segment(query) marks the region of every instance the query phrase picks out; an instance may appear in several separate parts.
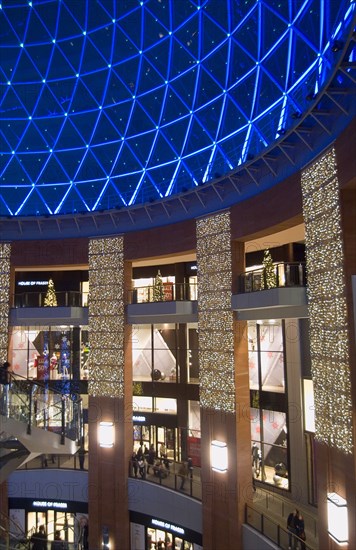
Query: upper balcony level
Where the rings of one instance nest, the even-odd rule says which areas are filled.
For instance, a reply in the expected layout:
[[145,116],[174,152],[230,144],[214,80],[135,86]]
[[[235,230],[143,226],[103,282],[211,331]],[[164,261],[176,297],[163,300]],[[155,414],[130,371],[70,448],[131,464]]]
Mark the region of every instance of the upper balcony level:
[[306,285],[307,284],[305,263],[284,262],[273,264],[267,269],[262,267],[255,270],[248,271],[240,275],[238,282],[238,293],[232,296],[231,305],[233,310],[237,312],[238,320],[251,320],[275,318],[301,318],[308,317]]

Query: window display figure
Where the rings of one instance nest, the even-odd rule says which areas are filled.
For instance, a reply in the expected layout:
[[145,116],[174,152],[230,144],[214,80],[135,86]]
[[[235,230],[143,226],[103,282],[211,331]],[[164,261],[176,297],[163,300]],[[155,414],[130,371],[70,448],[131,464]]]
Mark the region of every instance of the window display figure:
[[252,466],[254,469],[256,475],[258,478],[260,471],[260,451],[258,446],[256,442],[254,442],[252,446],[251,452],[252,458]]

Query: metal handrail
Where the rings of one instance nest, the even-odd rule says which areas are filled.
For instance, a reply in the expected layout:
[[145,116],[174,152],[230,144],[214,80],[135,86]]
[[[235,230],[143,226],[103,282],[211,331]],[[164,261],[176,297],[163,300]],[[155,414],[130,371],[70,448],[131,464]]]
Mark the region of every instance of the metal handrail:
[[130,290],[128,294],[128,304],[174,301],[192,301],[197,299],[197,293],[198,285],[194,283],[170,283],[164,283],[159,287],[152,285],[140,287],[136,287]]
[[263,267],[250,271],[245,272],[239,276],[238,283],[239,293],[246,293],[259,291],[273,288],[288,287],[305,287],[307,283],[306,272],[306,266],[305,262],[281,262],[273,264],[269,272]]
[[[12,307],[18,308],[35,307],[45,307],[45,300],[47,293],[45,292],[25,292],[21,293],[17,293],[12,296]],[[57,303],[57,307],[83,307],[83,293],[79,291],[56,291],[55,294]]]
[[81,439],[83,431],[82,420],[82,401],[79,395],[72,395],[52,389],[44,382],[31,380],[18,375],[15,376],[9,372],[9,384],[2,386],[0,401],[1,412],[4,416],[18,420],[27,424],[27,431],[30,435],[32,427],[36,427],[55,432],[59,434],[61,438],[61,443],[65,444],[63,439],[68,438],[79,443]]
[[303,540],[295,534],[281,526],[277,521],[275,521],[268,516],[259,511],[254,507],[246,503],[245,508],[245,523],[257,531],[277,545],[279,548],[286,549],[291,547],[296,549],[298,543],[301,550],[317,550],[314,546],[310,544],[305,540]]

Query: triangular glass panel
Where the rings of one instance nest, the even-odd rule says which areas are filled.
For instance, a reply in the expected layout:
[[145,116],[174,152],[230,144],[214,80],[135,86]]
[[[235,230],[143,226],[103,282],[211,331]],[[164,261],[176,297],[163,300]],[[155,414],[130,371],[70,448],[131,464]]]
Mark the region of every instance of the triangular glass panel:
[[260,113],[264,112],[272,104],[276,101],[280,100],[280,109],[282,104],[282,95],[283,91],[272,79],[270,75],[265,72],[262,67],[259,73],[259,81],[257,90],[255,106],[253,116],[256,116]]
[[[121,74],[121,65],[117,66],[117,64],[120,64],[136,56],[136,61],[138,57],[138,48],[129,39],[121,28],[119,24],[116,24],[115,31],[113,49],[112,61],[112,65],[117,67],[118,70]],[[141,33],[137,33],[138,36]]]
[[[229,20],[226,14],[227,3],[221,2],[218,9],[205,12],[203,12],[203,19],[202,23],[203,33],[203,37],[201,47],[201,52],[200,57],[205,57],[212,49],[212,44],[217,45],[227,40],[228,29],[226,29],[226,25]],[[198,37],[198,32],[196,37]]]
[[[179,41],[175,39],[173,34],[171,38],[172,43],[171,45],[172,49],[171,52],[170,73],[169,77],[171,79],[190,69],[196,69],[196,58],[185,49]],[[193,79],[192,76],[190,81],[194,81],[195,77]],[[193,83],[191,82],[190,89]]]
[[121,195],[127,206],[131,200],[139,182],[142,176],[142,172],[140,172],[136,174],[130,174],[114,178],[113,179],[116,187],[118,188]]
[[[262,18],[261,25],[265,32],[261,32],[261,43],[260,58],[264,58],[270,50],[271,52],[275,44],[285,32],[288,28],[288,21],[285,21],[279,17],[277,15],[273,10],[268,8],[267,5],[262,3],[261,6],[262,14]],[[288,44],[284,44],[286,49],[283,57],[286,57],[288,50]],[[269,32],[266,32],[267,28]]]
[[40,118],[36,118],[35,121],[36,126],[41,133],[45,138],[50,148],[53,148],[58,134],[63,124],[63,117],[50,116],[50,113],[47,113],[47,117]]
[[98,111],[86,111],[88,112],[71,114],[70,118],[72,123],[77,129],[78,133],[81,135],[82,139],[85,144],[90,144],[91,140],[97,120]]
[[44,2],[46,3],[36,3],[36,13],[38,17],[42,22],[43,26],[45,26],[48,32],[52,39],[56,35],[56,31],[58,22],[58,4],[54,3],[50,3]]
[[152,134],[143,134],[136,137],[128,141],[129,146],[131,146],[134,154],[141,166],[145,166],[150,161],[150,157],[153,141]]
[[[199,31],[199,15],[197,14],[196,16],[189,19],[179,28],[175,31],[174,38],[178,40],[181,46],[184,50],[188,51],[191,56],[196,60],[198,59],[201,47],[200,43],[201,37]],[[204,30],[203,35],[203,39],[207,38],[206,37],[206,31],[205,26],[201,25]],[[209,26],[209,20],[208,23]]]
[[[115,71],[111,69],[104,101],[102,105],[107,106],[115,105],[118,103],[132,99],[132,92],[122,81],[117,75]],[[125,108],[127,109],[127,105]]]
[[105,59],[100,52],[93,45],[89,37],[86,41],[84,50],[82,58],[81,71],[84,79],[88,73],[89,75],[95,72],[95,77],[99,82],[96,83],[101,87],[102,81],[106,82],[104,78],[98,78],[97,70],[107,68],[107,63]]
[[[41,90],[41,97],[39,102],[37,103],[33,112],[33,117],[45,118],[45,124],[47,128],[52,124],[52,120],[56,118],[55,115],[63,115],[63,110],[61,105],[50,89],[47,84],[43,84]],[[63,118],[62,117],[58,117],[58,121]],[[56,126],[55,122],[53,126]],[[60,124],[63,122],[61,120]]]
[[178,93],[170,86],[165,100],[161,123],[165,125],[189,114],[189,108],[181,99]]
[[196,75],[197,68],[196,68],[182,75],[174,80],[170,82],[170,86],[175,92],[188,110],[192,109],[192,106],[194,98],[194,91]]
[[73,72],[73,76],[80,73],[82,56],[83,42],[83,36],[78,37],[73,37],[69,40],[61,41],[60,45],[60,49],[64,56],[68,59],[70,59],[70,63],[72,67]]
[[[133,153],[130,148],[126,140],[121,150],[119,160],[115,166],[114,175],[122,173],[123,174],[127,174],[133,172],[141,172],[141,164],[137,158]],[[130,145],[133,145],[130,141]]]
[[315,60],[317,54],[313,50],[299,35],[297,31],[293,30],[293,42],[290,61],[291,62],[290,73],[290,86],[300,79],[300,78],[312,64]]
[[225,43],[204,61],[204,66],[206,70],[218,83],[222,91],[226,85],[228,65],[227,61],[229,53],[228,45],[229,44]]
[[165,91],[165,86],[164,86],[140,97],[139,101],[143,108],[150,116],[157,126],[161,122],[160,120],[162,111],[162,107],[164,103]]
[[56,157],[58,161],[61,165],[65,171],[69,180],[74,180],[76,173],[81,162],[83,157],[83,150],[81,149],[78,150],[74,149],[72,150],[64,151],[60,151],[56,152]]
[[46,204],[51,213],[54,213],[62,201],[65,194],[69,188],[69,186],[66,182],[66,184],[44,185],[37,185],[36,188],[37,191],[42,197],[43,202]]
[[154,2],[146,5],[145,10],[145,17],[147,12],[149,12],[153,15],[154,19],[157,19],[157,22],[162,25],[165,30],[167,35],[167,29],[170,29],[171,21],[171,10],[167,8],[167,4],[164,2]]
[[162,38],[157,45],[153,47],[145,53],[146,58],[149,59],[150,63],[154,66],[159,74],[166,80],[168,79],[169,65],[170,46],[170,42],[168,39],[164,40]]
[[53,47],[53,44],[49,43],[42,43],[38,45],[31,46],[31,48],[27,48],[27,52],[31,57],[33,64],[37,67],[38,73],[37,77],[37,81],[44,79],[47,73],[48,68],[51,61],[51,55]]
[[43,162],[47,157],[47,153],[37,153],[35,154],[18,154],[17,157],[22,166],[23,170],[27,172],[27,181],[36,182],[39,174],[43,168]]
[[75,112],[80,112],[93,110],[98,108],[98,103],[93,96],[90,89],[84,84],[82,79],[80,78],[75,89],[75,93],[72,98],[71,110]]
[[136,52],[142,49],[142,41],[141,37],[142,33],[142,23],[141,19],[142,15],[141,10],[138,5],[138,9],[134,9],[123,18],[120,19],[118,25],[122,30],[126,36],[136,48]]
[[[80,9],[76,9],[75,5],[78,2],[74,2],[69,4],[61,3],[61,8],[58,20],[57,36],[59,36],[63,39],[70,38],[77,35],[82,33],[84,29],[86,14],[86,10]],[[76,12],[74,16],[72,12]]]
[[142,62],[140,66],[140,73],[138,76],[137,95],[143,94],[151,90],[160,86],[164,85],[164,77],[159,73],[155,69],[143,55]]
[[110,174],[113,169],[119,150],[121,144],[121,140],[119,143],[115,142],[109,143],[97,146],[91,148],[93,154],[97,159],[101,166],[105,174]]
[[135,102],[130,122],[128,135],[138,135],[144,132],[150,131],[155,129],[155,123],[149,118],[148,114],[144,111],[139,102]]
[[68,176],[60,163],[57,159],[55,154],[52,154],[49,159],[46,163],[43,170],[38,178],[38,184],[45,184],[50,183],[48,184],[56,183],[60,184],[64,183],[68,183]]
[[78,195],[84,198],[84,201],[90,210],[93,210],[99,198],[105,184],[107,180],[84,182],[80,182],[76,184],[76,191]]
[[[91,142],[92,145],[96,145],[108,143],[114,141],[121,139],[121,136],[114,125],[112,123],[110,119],[106,116],[106,112],[103,110],[98,118],[96,127],[95,128],[95,132]],[[116,144],[116,149],[118,148]]]
[[[152,13],[152,9],[152,4],[146,9],[144,9],[144,31],[142,39],[143,39],[143,50],[145,54],[149,52],[146,51],[153,46],[159,41],[161,43],[163,38],[167,36],[167,25],[169,25],[169,22],[162,24],[161,20],[156,16]],[[169,12],[171,10],[167,9],[165,11]]]
[[260,37],[260,32],[261,22],[259,25],[259,18],[258,7],[259,3],[256,3],[255,5],[257,9],[253,9],[248,18],[243,22],[245,23],[234,32],[234,38],[249,54],[256,62],[258,59],[258,49]]
[[173,32],[183,24],[188,18],[193,16],[197,16],[197,11],[198,13],[197,6],[192,2],[177,2],[174,8],[171,12],[172,20],[172,28]]
[[46,151],[49,147],[49,145],[39,130],[37,129],[35,121],[32,120],[29,125],[21,141],[21,150],[24,151],[34,152],[37,151]]
[[[25,107],[21,102],[15,92],[15,87],[13,86],[8,86],[5,90],[4,96],[1,102],[1,112],[3,119],[8,117],[12,119],[15,118],[15,112],[16,114],[16,118],[22,118],[26,119],[29,115]],[[16,89],[21,88],[25,89],[26,87],[21,85],[17,85]],[[21,123],[27,125],[22,120]],[[8,123],[11,124],[12,120]]]
[[170,125],[169,125],[161,129],[161,133],[165,134],[166,141],[171,144],[172,148],[176,151],[178,156],[182,156],[182,149],[184,146],[186,138],[186,134],[189,127],[190,117],[186,117]]
[[221,128],[219,136],[219,140],[220,139],[225,136],[235,133],[237,128],[241,128],[248,124],[248,119],[246,115],[240,110],[239,105],[231,99],[229,95],[226,99],[225,107],[221,124]]
[[[22,204],[25,200],[32,188],[32,186],[27,186],[19,185],[15,187],[4,187],[3,184],[0,188],[0,195],[3,201],[7,206],[4,213],[9,215],[9,210],[13,215],[18,211]],[[2,204],[2,201],[0,201],[0,208]],[[1,214],[3,212],[0,210]]]
[[202,151],[184,159],[184,163],[189,171],[194,174],[195,178],[199,183],[203,181],[206,174],[207,168],[209,164],[211,156],[211,149]]
[[[19,53],[18,50],[18,39],[16,39],[15,47],[10,47],[6,48],[6,55],[1,54],[1,69],[6,79],[5,81],[12,81],[13,77],[15,73],[14,69],[16,66]],[[8,38],[8,42],[9,42],[9,35]],[[10,36],[10,30],[9,33]]]
[[177,153],[169,144],[164,137],[162,132],[160,132],[155,143],[154,149],[152,153],[149,165],[152,166],[157,166],[174,161],[177,157]]
[[72,123],[71,118],[67,117],[63,126],[58,136],[56,144],[56,149],[64,149],[85,147],[85,143],[81,135],[77,130],[75,124]]
[[206,147],[208,148],[212,147],[212,137],[208,135],[204,128],[198,121],[194,116],[189,132],[189,137],[186,146],[184,150],[184,155],[192,153]]
[[287,71],[290,64],[288,57],[288,35],[285,40],[280,43],[273,53],[266,58],[263,63],[263,68],[271,74],[275,80],[279,85],[281,90],[285,90],[288,86],[289,82],[287,82]]
[[[207,132],[211,137],[213,141],[216,141],[216,133],[219,129],[220,117],[221,119],[221,113],[224,112],[224,99],[227,98],[220,97],[205,107],[200,109],[195,113],[195,117],[200,121],[201,125],[205,128]],[[234,122],[232,121],[229,123],[234,124]],[[219,130],[222,131],[222,128]]]
[[27,52],[25,48],[21,50],[15,72],[12,78],[12,83],[22,83],[26,84],[30,82],[40,82],[42,77],[38,70],[36,66]]
[[304,41],[315,47],[315,56],[319,50],[320,30],[320,21],[322,17],[320,7],[316,1],[314,7],[308,5],[308,9],[305,9],[301,15],[294,24],[294,28],[298,29],[300,35],[306,37]]
[[81,197],[78,193],[75,185],[72,185],[62,201],[59,204],[56,210],[58,213],[65,214],[80,212],[86,211],[86,208]]
[[76,175],[76,181],[93,180],[101,178],[105,178],[106,174],[98,161],[89,149],[86,154],[80,167]]
[[176,190],[173,191],[174,187],[174,181],[172,184],[172,178],[174,177],[176,169],[176,163],[170,163],[170,164],[159,166],[156,168],[150,169],[149,172],[150,178],[155,182],[158,189],[162,197],[169,196],[172,192],[176,192]]
[[122,205],[122,200],[118,191],[114,185],[110,181],[104,186],[104,190],[100,193],[99,197],[99,201],[95,208],[99,209],[111,209]]
[[195,105],[196,109],[208,103],[217,96],[220,96],[223,92],[223,88],[217,83],[215,79],[211,77],[209,73],[202,67],[201,67],[198,84],[199,94],[198,92]]
[[216,179],[221,178],[225,174],[230,171],[234,168],[234,162],[232,158],[230,159],[228,155],[221,149],[217,146],[215,150],[214,156],[211,163],[210,175],[212,179]]
[[33,116],[33,112],[35,105],[38,101],[39,96],[42,88],[42,84],[41,83],[37,84],[16,85],[16,92],[19,100],[26,110],[27,112],[27,116]]
[[253,102],[254,98],[254,90],[256,83],[256,75],[257,73],[256,70],[254,72],[237,84],[234,88],[229,91],[229,95],[231,98],[239,107],[248,119],[250,119],[252,115]]
[[26,32],[26,44],[31,44],[31,51],[32,49],[32,44],[35,43],[43,45],[52,41],[52,35],[48,33],[48,28],[41,18],[39,16],[36,10],[31,10],[31,16],[29,17],[28,24],[29,22]]
[[35,186],[30,194],[29,194],[24,203],[21,207],[17,215],[43,215],[51,213],[49,209],[46,205],[44,201],[41,196],[37,191]]
[[[65,78],[71,77],[71,78],[75,77],[75,68],[73,67],[68,59],[62,52],[59,44],[56,43],[53,47],[53,55],[51,63],[48,69],[47,79],[49,87],[50,85],[54,92],[55,90],[55,86],[58,85],[58,81],[60,78],[61,84],[65,82]],[[58,92],[59,95],[63,95],[61,88]]]

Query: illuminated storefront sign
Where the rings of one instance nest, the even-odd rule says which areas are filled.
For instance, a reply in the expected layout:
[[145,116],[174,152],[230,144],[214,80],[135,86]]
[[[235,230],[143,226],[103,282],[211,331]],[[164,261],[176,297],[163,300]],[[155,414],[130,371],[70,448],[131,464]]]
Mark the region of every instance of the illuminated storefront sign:
[[133,415],[133,421],[140,422],[144,422],[146,421],[146,417],[144,416],[137,415]]
[[68,507],[68,503],[64,502],[49,501],[43,500],[45,501],[39,500],[37,500],[32,502],[32,506],[34,507],[43,508],[47,508],[54,509],[52,508],[63,509],[67,509]]
[[18,284],[18,286],[48,286],[48,281],[20,281],[16,284]]
[[161,520],[156,519],[152,519],[151,522],[154,526],[177,533],[181,535],[185,535],[185,530],[181,527],[175,525]]

